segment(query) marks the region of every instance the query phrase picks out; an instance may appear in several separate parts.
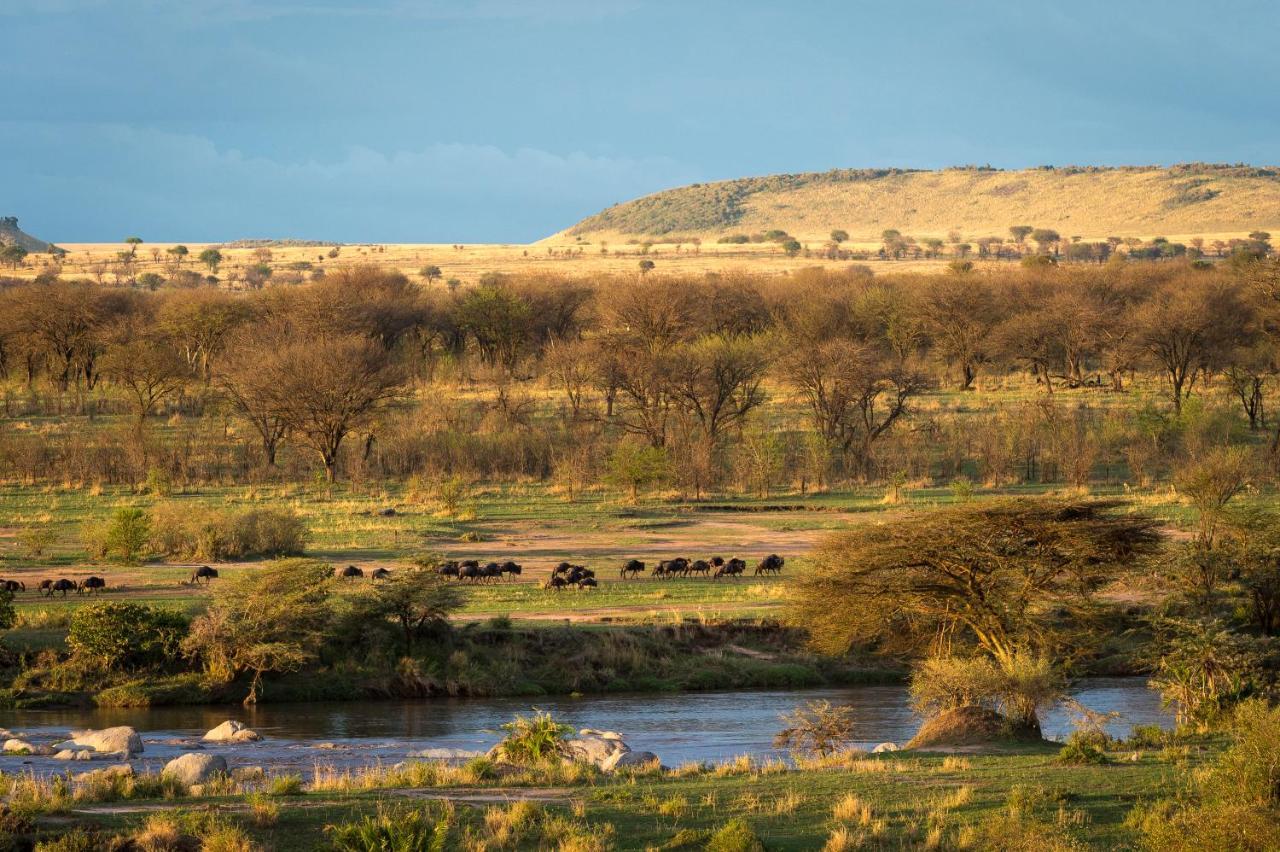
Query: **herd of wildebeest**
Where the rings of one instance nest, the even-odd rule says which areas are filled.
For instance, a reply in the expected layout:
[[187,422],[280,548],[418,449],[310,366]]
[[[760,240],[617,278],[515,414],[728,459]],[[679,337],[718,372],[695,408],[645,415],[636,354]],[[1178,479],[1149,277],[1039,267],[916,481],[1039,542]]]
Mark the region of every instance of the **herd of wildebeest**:
[[[677,577],[708,577],[712,579],[743,577],[748,564],[744,559],[715,557],[692,560],[682,557],[657,562],[649,574],[655,579],[667,579]],[[511,560],[485,563],[475,559],[447,561],[436,566],[434,571],[441,576],[474,583],[493,583],[505,578],[513,579],[523,573],[522,565]],[[572,587],[582,590],[599,587],[595,571],[585,566],[562,562],[555,566],[541,588],[557,591]],[[96,594],[106,588],[106,579],[96,576],[90,576],[79,581],[67,579],[43,579],[35,590],[47,598],[59,593],[64,597],[72,590],[80,594]],[[366,577],[372,581],[384,579],[392,574],[389,568],[379,567],[367,572],[354,564],[334,569],[334,577],[351,581]],[[786,561],[776,553],[759,560],[754,572],[756,576],[781,573]],[[637,559],[630,559],[621,566],[618,576],[623,580],[636,578],[648,570],[646,563]],[[192,574],[189,582],[193,584],[208,583],[219,576],[217,569],[201,565]],[[27,590],[26,584],[19,580],[0,579],[0,589],[16,594]]]

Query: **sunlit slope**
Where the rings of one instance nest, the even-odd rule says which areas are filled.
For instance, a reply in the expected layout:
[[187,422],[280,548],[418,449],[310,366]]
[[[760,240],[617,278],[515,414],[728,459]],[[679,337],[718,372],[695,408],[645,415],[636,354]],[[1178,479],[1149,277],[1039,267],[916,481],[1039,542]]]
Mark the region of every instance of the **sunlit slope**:
[[1280,231],[1280,168],[1191,164],[1171,167],[1046,168],[1018,171],[960,168],[939,171],[853,170],[749,178],[677,188],[616,205],[573,225],[565,234],[601,238],[696,236],[706,240],[724,235],[780,229],[802,239],[825,239],[832,229],[846,230],[854,241],[876,239],[884,229],[894,228],[911,235],[943,235],[955,230],[967,236],[1003,236],[1013,224],[1057,229],[1065,237],[1142,236],[1246,233],[1258,229]]

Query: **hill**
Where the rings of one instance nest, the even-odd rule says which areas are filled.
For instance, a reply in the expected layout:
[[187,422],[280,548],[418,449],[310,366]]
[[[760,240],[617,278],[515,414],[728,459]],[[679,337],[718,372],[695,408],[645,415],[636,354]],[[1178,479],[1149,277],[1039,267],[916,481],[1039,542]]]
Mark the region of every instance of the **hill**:
[[18,245],[30,253],[40,253],[47,252],[50,248],[50,244],[27,234],[18,227],[18,219],[14,217],[0,217],[0,245]]
[[944,235],[955,230],[966,236],[1005,235],[1009,226],[1022,224],[1055,229],[1066,236],[1100,239],[1109,236],[1136,237],[1246,233],[1253,230],[1280,230],[1280,169],[1193,163],[1167,167],[1046,167],[1017,171],[967,166],[936,171],[897,169],[854,169],[748,178],[676,188],[618,204],[579,222],[560,236],[633,237],[709,237],[781,229],[801,239],[826,239],[832,229],[844,229],[855,240],[878,240],[881,231],[892,228],[914,235]]

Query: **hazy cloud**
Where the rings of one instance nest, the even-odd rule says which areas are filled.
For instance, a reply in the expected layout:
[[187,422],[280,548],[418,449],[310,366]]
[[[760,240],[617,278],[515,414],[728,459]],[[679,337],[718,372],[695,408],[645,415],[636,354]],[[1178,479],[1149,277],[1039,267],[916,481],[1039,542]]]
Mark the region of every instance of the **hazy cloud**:
[[[242,236],[290,236],[355,240],[418,241],[525,241],[540,238],[602,207],[663,186],[674,186],[699,178],[694,169],[671,160],[595,156],[580,152],[560,154],[531,148],[507,150],[487,145],[435,144],[414,150],[385,151],[353,145],[325,156],[293,161],[222,148],[205,137],[108,124],[72,125],[0,121],[0,149],[11,152],[26,180],[7,197],[13,212],[51,239],[69,242],[119,238],[115,231],[147,231],[150,239],[226,239]],[[99,201],[84,205],[86,195]]]

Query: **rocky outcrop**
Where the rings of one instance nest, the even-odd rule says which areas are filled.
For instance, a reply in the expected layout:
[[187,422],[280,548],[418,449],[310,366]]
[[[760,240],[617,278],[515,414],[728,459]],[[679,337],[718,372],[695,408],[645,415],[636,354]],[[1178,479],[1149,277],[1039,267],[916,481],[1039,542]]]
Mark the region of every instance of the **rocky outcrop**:
[[0,245],[18,245],[29,253],[43,253],[50,251],[51,245],[24,232],[18,227],[18,217],[0,217]]
[[889,742],[883,742],[872,748],[872,753],[881,753],[898,751],[899,749],[895,743]]
[[0,749],[4,754],[15,755],[32,755],[41,753],[41,749],[28,741],[16,738],[5,739]]
[[205,784],[216,776],[227,773],[227,762],[222,756],[206,753],[188,753],[169,761],[162,770],[162,777],[172,778],[187,787]]
[[652,767],[661,763],[657,755],[647,751],[627,751],[617,753],[606,759],[600,767],[603,771],[610,772],[621,769],[638,769]]
[[205,734],[202,739],[208,742],[228,742],[233,743],[252,742],[262,740],[261,736],[240,722],[233,720],[227,720]]
[[139,734],[133,728],[124,725],[95,731],[91,730],[73,732],[70,739],[54,746],[55,751],[78,751],[87,750],[101,754],[123,754],[130,757],[145,751]]

